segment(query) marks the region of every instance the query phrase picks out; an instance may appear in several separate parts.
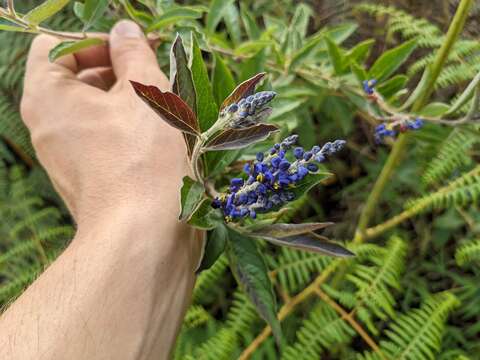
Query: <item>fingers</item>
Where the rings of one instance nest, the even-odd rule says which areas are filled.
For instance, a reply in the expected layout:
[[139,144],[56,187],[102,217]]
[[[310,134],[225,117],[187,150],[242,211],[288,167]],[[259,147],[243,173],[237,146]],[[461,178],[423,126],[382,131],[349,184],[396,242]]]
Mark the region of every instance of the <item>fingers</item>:
[[95,68],[87,69],[80,72],[77,77],[80,81],[91,86],[96,87],[105,91],[107,91],[112,87],[116,80],[112,67],[103,67],[99,68],[97,67]]
[[147,40],[138,25],[130,21],[123,20],[116,24],[113,28],[110,35],[110,56],[112,63],[113,69],[118,80],[120,80],[120,87],[125,87],[129,80],[133,80],[150,84],[154,84],[165,90],[170,86],[167,78],[159,68],[156,57]]

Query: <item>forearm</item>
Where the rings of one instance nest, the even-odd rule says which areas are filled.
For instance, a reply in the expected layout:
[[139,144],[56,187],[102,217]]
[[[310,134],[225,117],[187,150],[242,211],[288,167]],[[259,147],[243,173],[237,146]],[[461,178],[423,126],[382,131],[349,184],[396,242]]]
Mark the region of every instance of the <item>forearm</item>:
[[0,359],[158,359],[167,358],[188,302],[194,281],[194,269],[198,261],[200,241],[193,238],[192,231],[178,224],[174,212],[168,212],[165,208],[137,203],[136,205],[119,207],[96,219],[81,225],[73,242],[66,250],[24,294],[10,307],[0,320]]

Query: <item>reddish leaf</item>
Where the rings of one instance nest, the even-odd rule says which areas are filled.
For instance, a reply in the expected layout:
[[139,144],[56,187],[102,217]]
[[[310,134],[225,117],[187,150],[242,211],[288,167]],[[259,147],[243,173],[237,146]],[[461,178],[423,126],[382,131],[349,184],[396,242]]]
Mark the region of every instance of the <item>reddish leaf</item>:
[[233,103],[237,102],[241,99],[253,94],[255,90],[256,85],[261,81],[266,74],[267,73],[263,72],[257,74],[251,78],[243,82],[236,87],[233,91],[223,102],[220,110]]
[[298,249],[321,253],[324,254],[337,257],[350,257],[356,255],[342,246],[336,243],[329,241],[328,238],[312,233],[309,234],[289,236],[285,237],[278,237],[259,235],[263,239],[276,245],[290,247]]
[[229,150],[242,148],[265,139],[273,132],[278,131],[276,126],[268,124],[258,124],[250,127],[234,129],[229,129],[219,134],[207,143],[206,150]]
[[173,93],[169,92],[163,92],[155,86],[148,86],[134,81],[130,81],[137,95],[146,103],[170,125],[184,132],[196,135],[199,134],[198,122],[194,113],[190,108],[180,97]]
[[265,226],[260,229],[255,231],[253,234],[261,236],[268,236],[282,238],[290,236],[299,235],[312,232],[318,230],[323,229],[334,224],[331,222],[325,222],[323,223],[310,223],[292,224],[278,223],[270,225]]

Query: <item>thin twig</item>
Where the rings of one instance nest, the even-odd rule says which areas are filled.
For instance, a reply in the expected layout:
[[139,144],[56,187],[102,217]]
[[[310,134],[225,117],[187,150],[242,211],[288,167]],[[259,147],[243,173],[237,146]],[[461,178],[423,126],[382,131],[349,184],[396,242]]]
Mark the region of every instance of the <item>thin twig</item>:
[[345,310],[318,287],[315,289],[315,293],[324,301],[329,305],[340,315],[343,320],[347,321],[362,338],[371,348],[375,352],[384,360],[388,360],[387,359],[377,344],[354,318],[354,311],[349,313]]
[[[302,303],[315,293],[315,289],[317,288],[327,280],[332,272],[336,270],[338,266],[343,262],[337,260],[332,266],[324,270],[321,274],[317,276],[313,282],[296,295],[289,301],[283,305],[276,317],[281,321],[287,317],[296,307],[298,304]],[[250,344],[242,353],[238,359],[239,360],[248,360],[260,346],[271,334],[271,326],[266,326],[262,331]]]
[[14,6],[14,0],[7,0],[7,5],[9,12],[11,15],[16,17],[16,14]]

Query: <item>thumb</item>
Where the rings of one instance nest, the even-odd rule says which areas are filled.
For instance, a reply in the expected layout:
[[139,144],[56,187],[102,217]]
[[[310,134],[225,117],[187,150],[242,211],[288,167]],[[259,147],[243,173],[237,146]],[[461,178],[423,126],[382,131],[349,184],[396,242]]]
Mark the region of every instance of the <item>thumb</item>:
[[110,45],[110,54],[112,65],[116,78],[127,84],[129,80],[158,85],[162,90],[169,89],[169,83],[167,78],[160,69],[155,54],[148,44],[147,40],[139,26],[132,21],[122,20],[112,28],[109,41]]

